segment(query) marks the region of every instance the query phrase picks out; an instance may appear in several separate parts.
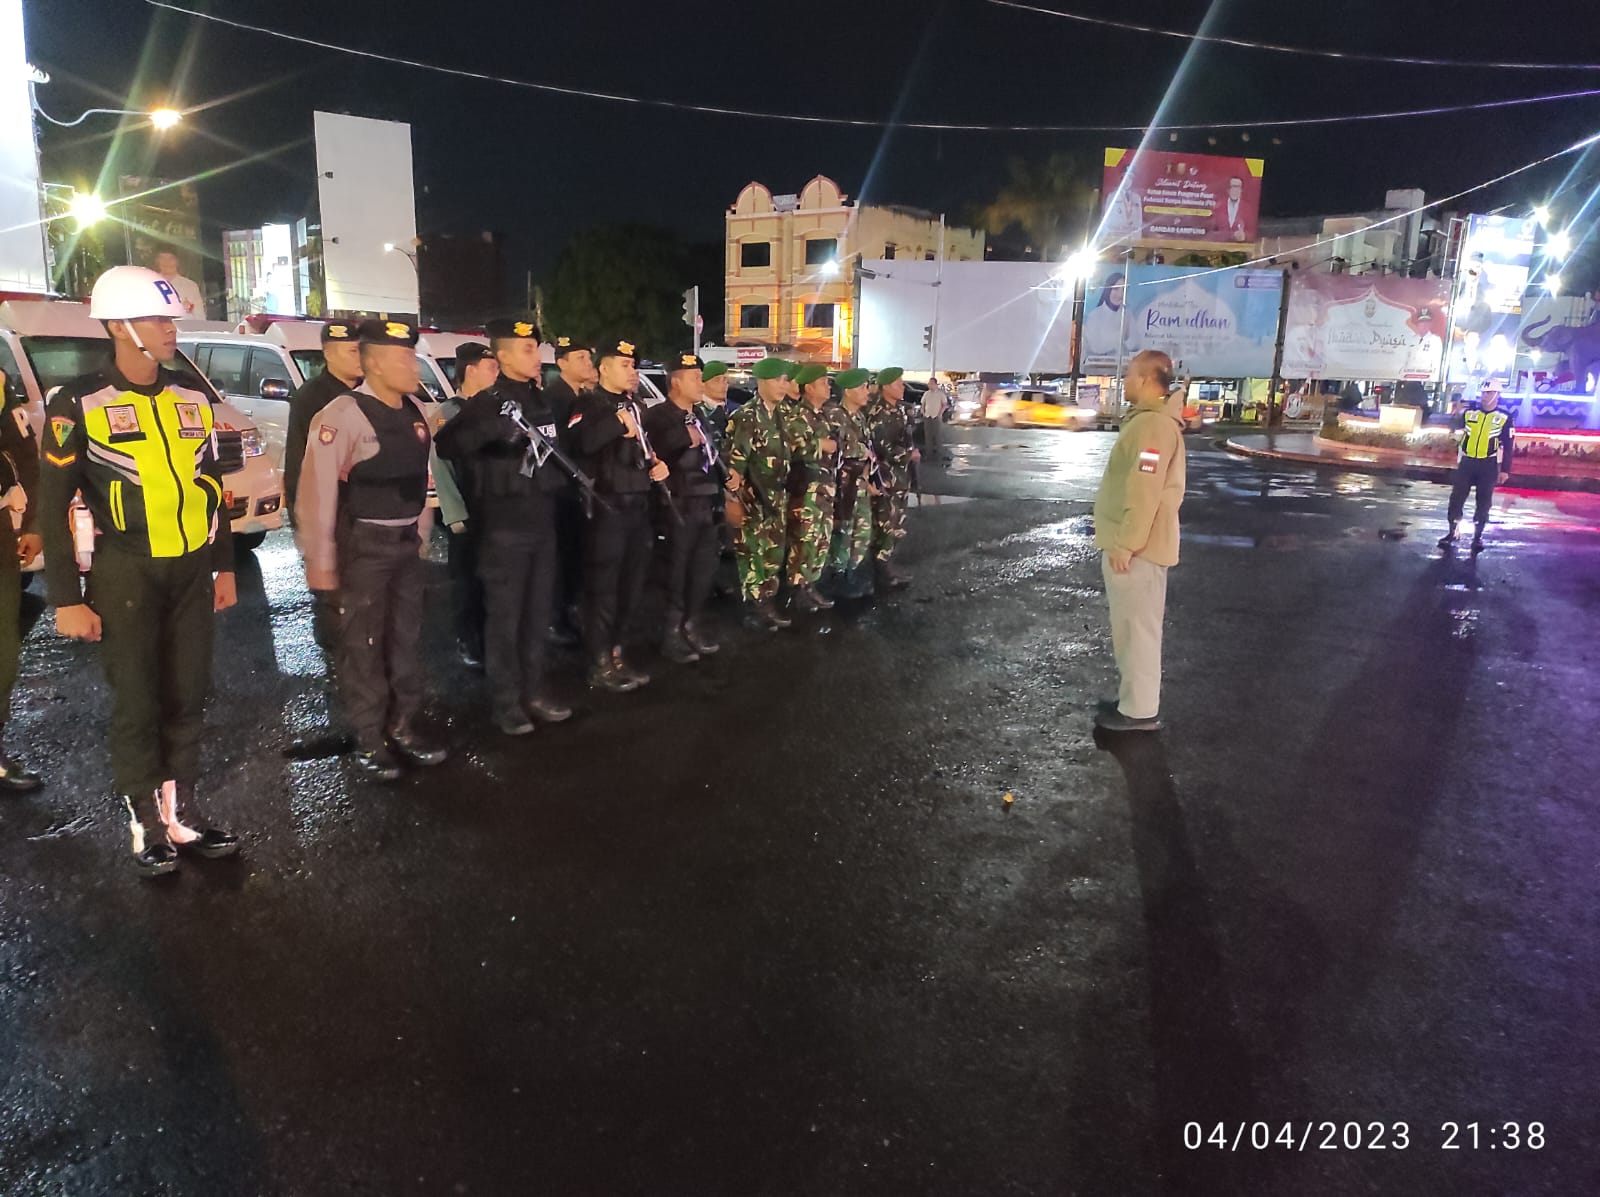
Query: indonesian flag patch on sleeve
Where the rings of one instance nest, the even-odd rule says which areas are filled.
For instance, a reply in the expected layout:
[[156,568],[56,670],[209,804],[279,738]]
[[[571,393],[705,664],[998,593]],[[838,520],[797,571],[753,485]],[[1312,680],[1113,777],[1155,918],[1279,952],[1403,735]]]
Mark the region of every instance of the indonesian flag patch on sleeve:
[[1155,449],[1145,449],[1140,452],[1138,460],[1138,468],[1140,472],[1152,474],[1156,473],[1160,462],[1160,451]]
[[581,413],[574,413],[570,418],[567,427],[570,429],[580,423],[583,417]]

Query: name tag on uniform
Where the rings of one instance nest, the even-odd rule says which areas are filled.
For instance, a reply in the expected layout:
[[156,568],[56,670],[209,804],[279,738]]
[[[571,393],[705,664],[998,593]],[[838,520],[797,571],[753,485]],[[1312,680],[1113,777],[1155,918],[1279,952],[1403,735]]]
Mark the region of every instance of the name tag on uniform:
[[108,406],[104,409],[107,420],[109,442],[116,443],[144,439],[146,435],[141,427],[136,406],[129,404]]
[[198,403],[177,403],[175,407],[179,425],[179,438],[187,440],[200,440],[207,436]]
[[1158,450],[1147,449],[1140,452],[1138,462],[1138,468],[1140,472],[1153,474],[1157,472],[1160,461],[1160,454]]

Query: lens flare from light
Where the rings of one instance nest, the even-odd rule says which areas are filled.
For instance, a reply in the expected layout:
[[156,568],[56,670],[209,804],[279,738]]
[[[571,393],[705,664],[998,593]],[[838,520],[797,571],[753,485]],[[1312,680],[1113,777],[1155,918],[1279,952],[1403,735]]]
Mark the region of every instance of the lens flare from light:
[[160,108],[150,112],[150,120],[153,127],[158,130],[163,131],[169,130],[179,124],[183,118],[183,114],[175,109],[167,108]]
[[106,203],[97,195],[92,193],[74,193],[69,204],[69,212],[77,222],[80,231],[88,228],[107,217]]

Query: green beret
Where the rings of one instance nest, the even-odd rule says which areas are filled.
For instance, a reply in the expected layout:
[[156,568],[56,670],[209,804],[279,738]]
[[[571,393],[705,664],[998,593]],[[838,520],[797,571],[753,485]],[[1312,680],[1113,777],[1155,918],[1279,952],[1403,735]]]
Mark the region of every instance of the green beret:
[[889,367],[879,371],[876,378],[877,384],[881,387],[890,385],[902,378],[904,372],[902,367]]
[[800,366],[792,376],[793,380],[802,387],[826,376],[828,372],[825,366],[814,364],[806,364]]
[[869,373],[864,367],[841,372],[836,375],[836,381],[841,390],[851,390],[865,385],[868,380]]
[[728,363],[724,361],[712,361],[706,363],[702,371],[702,381],[709,381],[728,373],[729,367]]
[[780,358],[769,356],[756,363],[751,372],[758,380],[771,380],[787,376],[789,364]]

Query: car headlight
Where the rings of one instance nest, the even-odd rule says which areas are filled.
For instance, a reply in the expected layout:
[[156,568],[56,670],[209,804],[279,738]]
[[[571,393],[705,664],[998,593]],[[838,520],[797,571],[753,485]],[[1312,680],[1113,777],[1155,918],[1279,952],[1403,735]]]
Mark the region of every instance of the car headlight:
[[265,454],[265,443],[258,429],[250,426],[241,431],[241,441],[244,457],[256,457]]

